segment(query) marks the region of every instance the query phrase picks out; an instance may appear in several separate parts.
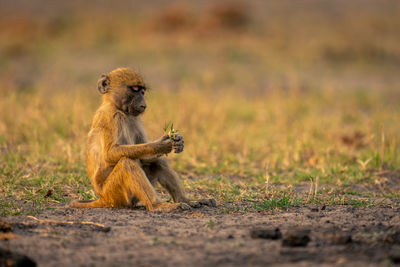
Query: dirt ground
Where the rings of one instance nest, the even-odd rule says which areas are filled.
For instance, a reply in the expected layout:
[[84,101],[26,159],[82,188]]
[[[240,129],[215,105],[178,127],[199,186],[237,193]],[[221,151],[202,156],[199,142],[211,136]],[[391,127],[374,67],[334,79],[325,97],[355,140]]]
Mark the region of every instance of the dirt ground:
[[[333,266],[383,266],[400,263],[400,208],[385,206],[369,208],[354,208],[350,206],[299,206],[283,212],[262,212],[226,213],[226,206],[249,205],[245,203],[219,203],[219,208],[203,207],[186,211],[177,211],[170,213],[150,213],[141,208],[133,209],[90,209],[80,210],[62,207],[44,212],[36,217],[21,216],[7,217],[3,220],[13,223],[10,234],[18,235],[0,241],[0,265],[15,264],[21,259],[19,254],[27,256],[39,266],[242,266],[289,265],[304,266],[318,265]],[[7,231],[7,225],[3,222],[3,232]],[[60,223],[67,220],[74,223]],[[82,222],[89,222],[97,224],[86,224]]]

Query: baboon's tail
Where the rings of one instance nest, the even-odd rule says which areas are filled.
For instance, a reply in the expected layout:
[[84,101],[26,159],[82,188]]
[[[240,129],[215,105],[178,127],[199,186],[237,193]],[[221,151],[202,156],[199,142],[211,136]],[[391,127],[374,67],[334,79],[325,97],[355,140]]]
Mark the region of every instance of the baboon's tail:
[[84,201],[75,200],[71,202],[70,207],[75,208],[94,208],[105,207],[104,203],[102,203],[99,199],[97,200],[82,200]]

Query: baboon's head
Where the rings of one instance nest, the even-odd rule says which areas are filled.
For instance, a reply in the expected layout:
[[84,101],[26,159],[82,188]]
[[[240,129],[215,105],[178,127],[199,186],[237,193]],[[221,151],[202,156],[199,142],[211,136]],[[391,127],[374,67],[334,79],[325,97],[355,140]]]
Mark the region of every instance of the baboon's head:
[[131,69],[127,68],[118,68],[107,74],[102,75],[98,82],[98,89],[100,93],[104,95],[105,100],[114,104],[117,108],[126,113],[137,116],[145,111],[146,107],[146,103],[144,97],[146,87],[142,78],[138,73]]

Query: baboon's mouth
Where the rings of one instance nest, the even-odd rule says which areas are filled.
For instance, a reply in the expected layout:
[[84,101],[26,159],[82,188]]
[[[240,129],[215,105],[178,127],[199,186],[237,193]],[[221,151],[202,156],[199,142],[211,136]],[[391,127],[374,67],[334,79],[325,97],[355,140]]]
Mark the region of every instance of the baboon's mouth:
[[144,112],[145,110],[145,108],[139,107],[136,106],[133,99],[132,99],[126,107],[126,109],[124,111],[125,113],[130,114],[136,116],[137,116]]
[[137,116],[141,114],[145,111],[145,108],[141,108],[139,107],[135,108],[134,105],[132,105],[128,107],[128,109],[127,113],[132,115]]
[[142,108],[138,108],[137,110],[136,108],[134,113],[137,113],[133,115],[137,115],[136,116],[141,114],[145,111],[144,107],[142,110]]

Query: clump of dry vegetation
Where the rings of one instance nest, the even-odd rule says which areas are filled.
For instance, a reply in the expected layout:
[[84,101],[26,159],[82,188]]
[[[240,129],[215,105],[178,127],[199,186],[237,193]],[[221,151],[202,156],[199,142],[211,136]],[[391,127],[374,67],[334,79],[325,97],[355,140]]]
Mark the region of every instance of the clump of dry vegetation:
[[243,28],[249,24],[251,20],[250,17],[250,11],[248,6],[243,2],[234,2],[219,2],[212,6],[209,11],[210,17],[208,18],[214,22],[207,24],[211,27],[215,28],[215,27],[219,28],[232,29],[239,29]]
[[243,2],[222,1],[224,2],[209,3],[201,8],[191,7],[179,2],[173,2],[169,5],[163,8],[154,15],[155,19],[150,21],[151,28],[159,32],[164,32],[170,34],[180,32],[186,34],[190,34],[199,35],[220,33],[222,31],[235,33],[242,30],[251,24],[251,14],[249,6]]
[[[153,89],[148,94],[149,109],[144,116],[149,136],[155,138],[162,134],[160,127],[167,118],[173,118],[185,140],[185,153],[170,156],[171,163],[184,176],[186,189],[195,197],[213,196],[219,200],[254,202],[257,209],[279,208],[309,201],[360,206],[371,204],[369,199],[394,200],[399,199],[399,123],[400,119],[398,77],[400,55],[397,14],[399,7],[394,0],[380,5],[371,1],[358,5],[351,3],[345,4],[283,1],[266,3],[250,2],[244,13],[235,6],[225,6],[225,10],[212,13],[227,25],[247,25],[240,31],[222,31],[212,38],[192,32],[191,28],[171,34],[164,34],[164,29],[154,30],[144,26],[153,22],[157,12],[145,4],[136,3],[137,13],[127,12],[127,3],[101,7],[74,9],[74,5],[63,7],[53,4],[48,7],[51,12],[38,18],[29,8],[21,9],[10,1],[1,10],[0,69],[0,107],[0,215],[31,213],[56,203],[65,203],[81,194],[87,199],[95,197],[86,173],[84,159],[86,136],[94,111],[100,100],[94,85],[100,74],[120,66],[134,67],[143,73]],[[192,7],[189,3],[187,9],[163,24],[192,25],[186,18]],[[199,9],[200,17],[213,7],[207,3]],[[116,20],[107,15],[110,10],[121,15]],[[316,186],[318,190],[308,197],[309,185]],[[300,187],[305,187],[305,195],[298,194]],[[308,5],[299,11],[298,5]],[[70,12],[68,18],[61,10]],[[265,193],[267,184],[270,191]]]
[[155,30],[168,32],[181,30],[185,29],[188,30],[192,26],[194,22],[192,17],[189,12],[187,7],[182,4],[172,3],[172,4],[162,9],[155,17],[154,21],[151,22]]

